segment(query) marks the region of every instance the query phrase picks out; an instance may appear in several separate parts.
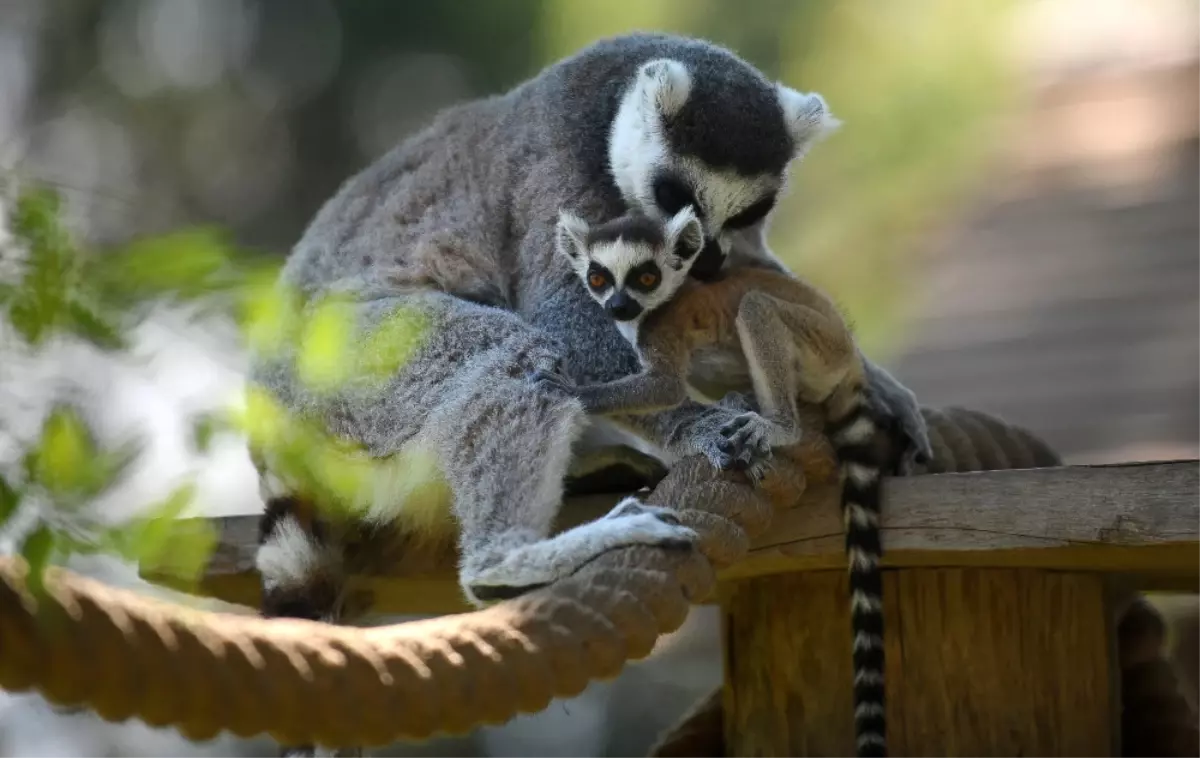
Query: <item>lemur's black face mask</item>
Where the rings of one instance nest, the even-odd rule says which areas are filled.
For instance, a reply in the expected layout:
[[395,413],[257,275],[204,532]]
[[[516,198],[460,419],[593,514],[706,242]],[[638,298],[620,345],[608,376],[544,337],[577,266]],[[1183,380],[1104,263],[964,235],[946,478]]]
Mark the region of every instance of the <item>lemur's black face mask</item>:
[[700,281],[713,281],[719,276],[726,257],[717,240],[710,239],[705,241],[704,246],[698,254],[697,259],[690,270],[689,275]]

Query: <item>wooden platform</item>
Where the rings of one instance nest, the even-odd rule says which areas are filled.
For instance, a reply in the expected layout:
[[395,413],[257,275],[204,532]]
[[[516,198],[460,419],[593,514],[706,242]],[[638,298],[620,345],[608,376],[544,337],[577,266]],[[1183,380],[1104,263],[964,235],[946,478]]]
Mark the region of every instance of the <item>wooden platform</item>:
[[[886,567],[953,567],[1042,569],[1127,576],[1134,586],[1151,591],[1200,591],[1200,462],[1188,460],[1096,466],[1080,466],[891,478],[885,484],[883,527]],[[757,541],[747,559],[721,574],[728,581],[771,574],[844,568],[842,532],[835,490],[808,490],[794,508],[779,514],[768,535]],[[353,577],[352,586],[372,593],[376,612],[387,614],[444,614],[468,610],[454,578],[454,546],[413,543],[387,552],[395,556],[377,575]],[[219,545],[198,588],[161,566],[141,565],[139,574],[148,581],[249,606],[258,605],[258,578],[254,566],[258,515],[218,518]],[[564,506],[560,529],[595,518],[610,508],[619,495],[575,497]]]

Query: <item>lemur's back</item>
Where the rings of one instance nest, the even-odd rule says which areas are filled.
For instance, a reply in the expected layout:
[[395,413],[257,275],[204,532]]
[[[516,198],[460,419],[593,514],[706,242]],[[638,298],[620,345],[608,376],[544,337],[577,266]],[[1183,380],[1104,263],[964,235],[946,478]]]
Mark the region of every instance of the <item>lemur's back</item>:
[[[712,347],[724,351],[735,351],[741,349],[736,325],[740,302],[748,292],[760,292],[781,301],[814,309],[829,320],[834,329],[829,336],[850,343],[852,338],[842,316],[831,299],[816,287],[798,277],[768,270],[747,268],[731,271],[717,281],[701,284],[689,281],[670,302],[648,316],[642,328],[641,344],[648,348],[666,349],[672,352],[679,348],[690,354],[694,350]],[[673,349],[667,344],[682,343]]]

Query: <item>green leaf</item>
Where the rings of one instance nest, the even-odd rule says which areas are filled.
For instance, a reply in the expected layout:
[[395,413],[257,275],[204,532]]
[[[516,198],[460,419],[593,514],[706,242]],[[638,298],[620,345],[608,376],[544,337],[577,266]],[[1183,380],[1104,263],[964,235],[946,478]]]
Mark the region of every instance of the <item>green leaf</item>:
[[26,343],[36,346],[40,344],[45,336],[47,324],[38,312],[33,302],[27,297],[20,297],[13,301],[9,309],[9,318],[10,322],[19,335]]
[[21,498],[21,494],[13,488],[3,476],[0,476],[0,526],[3,526],[16,511],[20,503]]
[[58,496],[68,496],[76,494],[85,488],[88,477],[88,470],[95,465],[98,453],[97,447],[89,430],[77,413],[68,407],[59,406],[49,413],[43,425],[40,443],[35,453],[34,466],[34,477],[52,494]]
[[95,497],[111,486],[126,473],[142,451],[142,445],[136,441],[128,441],[105,451],[98,446],[91,431],[78,414],[68,406],[62,405],[52,410],[44,423],[39,446],[27,454],[25,460],[26,470],[30,480],[41,484],[60,505],[78,505],[83,501]]
[[87,340],[99,348],[110,351],[127,349],[128,344],[117,328],[102,317],[96,312],[88,308],[78,301],[71,301],[67,305],[68,328],[75,334]]
[[320,304],[315,308],[303,330],[297,367],[301,380],[314,390],[331,389],[345,382],[352,373],[350,345],[353,338],[353,312],[347,303],[336,300],[330,300]]
[[56,536],[46,525],[42,525],[25,536],[20,547],[20,553],[28,565],[29,571],[27,581],[27,586],[32,594],[36,596],[41,595],[44,591],[44,571],[56,546]]
[[216,533],[206,519],[198,518],[180,519],[182,514],[194,499],[195,487],[189,483],[178,488],[148,515],[140,519],[130,530],[128,545],[133,548],[133,553],[140,565],[161,575],[169,575],[188,582],[197,580],[205,567],[217,541]]
[[142,300],[165,296],[191,298],[206,294],[228,283],[225,275],[230,273],[231,251],[223,234],[213,229],[196,228],[138,240],[123,249],[101,257],[96,266],[97,285],[109,295],[124,300]]
[[358,362],[357,373],[361,376],[383,380],[393,377],[409,359],[422,342],[428,326],[427,317],[419,311],[401,308],[390,315],[356,347]]

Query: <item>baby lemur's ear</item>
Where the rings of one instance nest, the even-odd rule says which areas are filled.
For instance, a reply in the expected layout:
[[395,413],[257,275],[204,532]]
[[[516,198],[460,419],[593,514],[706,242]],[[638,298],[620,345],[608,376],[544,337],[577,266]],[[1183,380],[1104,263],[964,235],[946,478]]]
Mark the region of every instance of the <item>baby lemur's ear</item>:
[[576,260],[586,253],[586,241],[589,230],[589,226],[586,221],[566,209],[562,209],[559,213],[558,221],[556,227],[556,247],[559,253],[572,260]]
[[690,204],[681,210],[667,223],[666,234],[667,245],[675,254],[683,260],[691,259],[702,249],[704,242],[703,228]]

